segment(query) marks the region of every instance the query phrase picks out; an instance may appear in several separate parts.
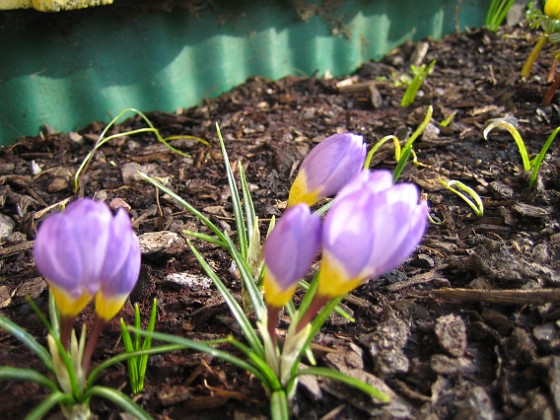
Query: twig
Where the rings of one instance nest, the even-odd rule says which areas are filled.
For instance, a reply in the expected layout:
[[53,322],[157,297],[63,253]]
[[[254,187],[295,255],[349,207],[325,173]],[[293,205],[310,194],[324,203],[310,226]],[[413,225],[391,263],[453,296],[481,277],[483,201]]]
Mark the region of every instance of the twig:
[[445,288],[422,293],[414,293],[415,297],[426,298],[437,298],[472,301],[477,301],[490,303],[523,305],[528,304],[541,304],[549,302],[558,302],[560,299],[560,288],[557,289],[553,288],[526,290],[519,289],[507,290],[493,290],[459,289]]

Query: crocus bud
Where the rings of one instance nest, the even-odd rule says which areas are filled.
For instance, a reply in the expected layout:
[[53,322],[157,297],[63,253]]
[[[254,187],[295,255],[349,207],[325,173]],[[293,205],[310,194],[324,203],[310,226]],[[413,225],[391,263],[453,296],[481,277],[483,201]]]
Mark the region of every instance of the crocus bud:
[[411,254],[421,240],[427,224],[427,205],[425,201],[419,202],[419,193],[414,185],[405,183],[394,185],[392,172],[386,171],[364,171],[346,186],[337,196],[325,219],[322,236],[322,245],[323,249],[319,277],[318,296],[330,298],[346,294],[370,278],[376,278],[399,265]]
[[299,203],[304,203],[310,206],[316,203],[321,199],[335,194],[356,175],[362,170],[366,155],[366,147],[362,136],[349,133],[337,134],[327,138],[313,148],[303,161],[300,169],[289,192],[288,208]]
[[547,0],[544,7],[544,11],[545,15],[551,19],[556,19],[556,20],[560,19],[560,0]]
[[309,207],[303,204],[298,204],[285,212],[267,238],[264,244],[264,258],[266,266],[264,281],[264,297],[269,305],[280,309],[292,298],[299,280],[304,276],[311,265],[319,249],[321,230],[321,222],[319,216],[311,214]]
[[138,240],[132,229],[128,215],[122,209],[114,216],[105,204],[89,199],[82,199],[73,202],[62,212],[48,217],[41,225],[37,233],[34,249],[34,256],[37,268],[48,282],[60,311],[63,317],[74,318],[96,295],[96,311],[105,320],[112,318],[120,309],[138,278],[140,267],[140,252]]

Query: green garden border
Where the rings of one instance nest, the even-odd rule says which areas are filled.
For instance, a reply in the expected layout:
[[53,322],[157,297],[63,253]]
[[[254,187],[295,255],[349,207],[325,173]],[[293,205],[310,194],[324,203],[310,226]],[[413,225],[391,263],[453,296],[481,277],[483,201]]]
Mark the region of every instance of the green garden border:
[[10,145],[17,136],[37,135],[40,125],[47,125],[58,131],[76,130],[95,120],[108,121],[122,109],[132,107],[145,111],[170,111],[199,104],[205,99],[217,96],[256,75],[277,79],[290,75],[332,74],[338,76],[351,73],[367,60],[378,59],[403,42],[428,37],[439,38],[456,30],[483,25],[489,0],[334,0],[313,1],[309,0],[213,1],[212,6],[189,10],[189,5],[202,3],[185,0],[176,0],[174,9],[163,10],[171,1],[115,0],[115,5],[61,13],[43,13],[31,10],[0,11],[0,144]]

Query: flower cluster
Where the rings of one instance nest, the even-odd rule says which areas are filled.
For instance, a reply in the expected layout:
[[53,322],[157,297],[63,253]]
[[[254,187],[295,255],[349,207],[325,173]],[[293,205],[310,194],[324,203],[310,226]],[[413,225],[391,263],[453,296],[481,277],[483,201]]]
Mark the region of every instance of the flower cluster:
[[[62,212],[49,217],[39,226],[33,251],[37,269],[46,278],[61,316],[61,341],[67,347],[73,326],[73,321],[89,302],[95,299],[95,311],[99,318],[97,336],[101,330],[102,325],[110,320],[119,312],[136,283],[139,275],[141,258],[139,242],[132,228],[129,215],[121,208],[114,216],[106,204],[89,199],[81,199],[73,202]],[[97,338],[92,337],[89,347],[94,346]],[[86,366],[89,361],[84,360]]]
[[[306,188],[293,187],[290,196],[292,200],[289,207],[267,239],[264,246],[266,269],[264,280],[264,295],[270,312],[275,312],[292,298],[299,281],[309,269],[321,246],[322,247],[317,290],[309,309],[300,318],[298,330],[303,329],[327,301],[346,294],[368,280],[380,276],[399,265],[411,254],[422,238],[427,222],[427,203],[419,199],[419,193],[415,185],[404,183],[394,185],[392,172],[383,170],[373,171],[363,170],[365,147],[361,136],[345,134],[331,137],[318,145],[304,161],[294,184],[306,179]],[[311,214],[308,204],[316,202],[315,197],[329,194],[336,194],[331,208],[322,223],[317,215]],[[269,322],[277,322],[274,316],[269,318]],[[292,194],[295,188],[299,194]],[[270,332],[274,326],[269,325]]]
[[69,204],[65,211],[51,216],[43,222],[37,233],[34,249],[34,256],[37,268],[46,279],[53,293],[62,316],[75,317],[95,296],[95,310],[100,317],[107,321],[117,314],[135,285],[139,274],[140,266],[140,249],[138,239],[132,229],[129,217],[122,208],[114,216],[105,204],[89,199],[82,199]]

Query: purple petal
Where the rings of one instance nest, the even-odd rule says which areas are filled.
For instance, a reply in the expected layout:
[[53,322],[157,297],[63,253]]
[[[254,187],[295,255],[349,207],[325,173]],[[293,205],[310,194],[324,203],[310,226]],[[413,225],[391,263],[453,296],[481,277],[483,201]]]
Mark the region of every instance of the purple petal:
[[427,222],[427,206],[425,202],[418,204],[418,190],[414,185],[408,184],[392,185],[392,173],[386,171],[365,171],[352,180],[335,198],[333,206],[326,217],[323,233],[323,247],[343,268],[349,280],[377,277],[401,264],[413,251],[422,238]]
[[347,183],[362,170],[366,154],[366,147],[362,136],[350,133],[333,135],[324,140],[312,149],[302,163],[300,170],[305,173],[308,191],[320,191],[320,197],[326,197],[336,194]]
[[73,229],[73,224],[62,214],[59,213],[51,216],[42,223],[37,233],[34,246],[33,253],[38,271],[51,283],[64,290],[72,296],[77,297],[82,294],[82,280],[83,268],[82,255],[80,251],[80,242]]
[[311,214],[309,208],[303,204],[299,204],[287,210],[278,222],[266,240],[264,247],[264,256],[267,268],[273,275],[280,287],[287,289],[292,286],[305,275],[318,251],[320,239],[320,217]]
[[118,296],[130,294],[135,285],[140,271],[141,257],[139,242],[132,228],[128,214],[122,209],[117,212],[112,221],[110,229],[110,238],[102,269],[100,275],[101,287],[103,295],[109,297],[116,295]]

